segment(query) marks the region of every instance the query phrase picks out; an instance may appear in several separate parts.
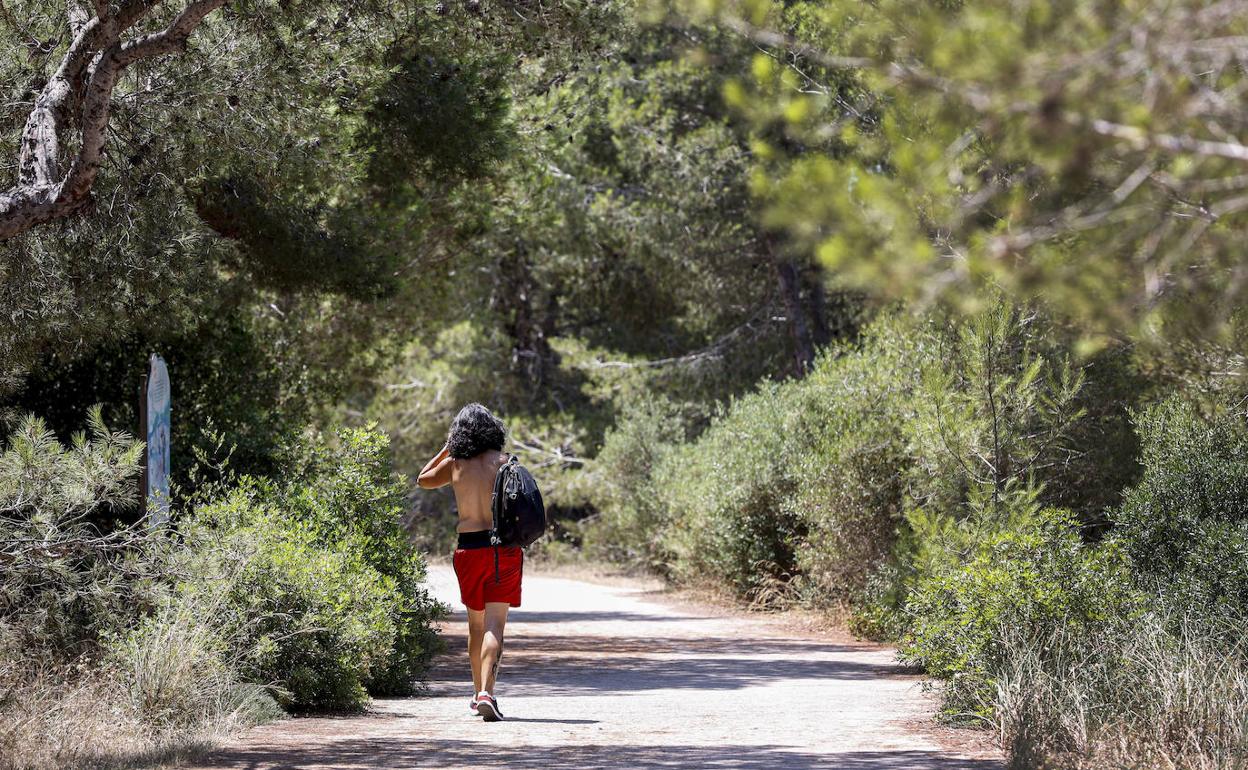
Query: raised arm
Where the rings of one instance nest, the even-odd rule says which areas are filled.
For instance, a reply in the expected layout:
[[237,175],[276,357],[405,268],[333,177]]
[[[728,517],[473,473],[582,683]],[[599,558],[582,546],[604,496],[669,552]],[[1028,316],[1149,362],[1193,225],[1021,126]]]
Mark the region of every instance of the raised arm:
[[427,489],[436,489],[451,483],[453,458],[449,456],[449,446],[444,446],[441,451],[424,466],[418,478],[418,486]]

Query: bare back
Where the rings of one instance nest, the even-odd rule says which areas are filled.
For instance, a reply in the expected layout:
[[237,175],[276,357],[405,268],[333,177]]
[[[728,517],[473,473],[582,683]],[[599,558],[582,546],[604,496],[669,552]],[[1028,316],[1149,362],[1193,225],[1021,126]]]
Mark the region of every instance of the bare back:
[[493,524],[491,506],[493,489],[498,469],[507,460],[507,454],[497,450],[488,450],[470,459],[454,459],[451,479],[458,510],[457,532],[472,532],[492,529]]

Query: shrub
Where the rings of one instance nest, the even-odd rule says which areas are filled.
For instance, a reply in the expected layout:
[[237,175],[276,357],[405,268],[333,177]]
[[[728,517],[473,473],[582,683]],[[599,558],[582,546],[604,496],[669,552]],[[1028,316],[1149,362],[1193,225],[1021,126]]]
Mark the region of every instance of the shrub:
[[387,435],[371,427],[339,429],[332,442],[313,436],[297,452],[296,468],[275,493],[275,504],[284,510],[286,516],[313,529],[316,545],[352,552],[392,583],[396,596],[396,637],[386,663],[372,670],[366,683],[373,694],[410,694],[438,647],[433,625],[443,609],[428,593],[424,585],[426,563],[401,524],[407,503],[405,481],[393,470]]
[[1034,532],[1050,481],[1061,479],[1074,452],[1068,442],[1084,414],[1078,400],[1084,378],[1053,339],[1051,327],[1041,315],[999,300],[983,312],[960,323],[925,327],[926,356],[911,356],[914,385],[903,423],[907,454],[904,517],[890,562],[868,585],[869,593],[856,615],[856,627],[883,636],[902,634],[915,618],[906,605],[917,586],[958,573],[980,550],[981,544],[1009,534]]
[[1138,486],[1128,492],[1115,516],[1112,536],[1131,558],[1142,587],[1163,597],[1172,607],[1236,615],[1248,614],[1248,425],[1243,415],[1227,410],[1205,419],[1192,406],[1175,398],[1137,415],[1137,425],[1142,440],[1144,473]]
[[108,430],[97,408],[89,413],[88,431],[76,434],[70,446],[62,446],[39,418],[26,418],[0,454],[0,577],[0,642],[6,637],[27,656],[55,661],[73,658],[89,650],[103,631],[136,618],[149,599],[143,595],[148,586],[135,578],[149,574],[152,562],[146,552],[160,545],[160,537],[140,528],[110,529],[108,520],[122,511],[136,507],[138,466],[143,446],[126,434]]
[[1052,339],[1051,325],[1035,312],[1000,300],[979,315],[932,331],[932,355],[919,363],[921,385],[914,398],[914,418],[906,424],[915,458],[910,486],[918,504],[933,513],[961,517],[988,509],[1008,511],[1028,504],[1042,492],[1046,482],[1068,458],[1067,438],[1083,414],[1077,401],[1084,377]]
[[662,543],[672,561],[672,574],[680,580],[714,579],[728,584],[739,597],[762,604],[797,598],[818,606],[840,605],[859,594],[890,549],[900,511],[905,456],[900,427],[913,378],[908,376],[923,345],[914,323],[902,315],[888,315],[866,330],[862,345],[847,345],[825,352],[806,379],[764,384],[755,392],[733,401],[695,442],[668,451],[656,466],[653,490],[664,502],[668,521]]
[[0,455],[0,694],[0,766],[20,768],[105,767],[168,758],[231,730],[271,717],[276,709],[261,688],[241,682],[211,612],[169,612],[168,557],[179,550],[166,529],[116,523],[137,508],[137,471],[142,445],[123,433],[108,430],[97,408],[89,414],[88,428],[63,447],[39,419],[27,418]]
[[[1048,483],[1089,476],[1070,440],[1082,427],[1082,371],[1073,366],[1050,323],[1040,314],[1002,300],[967,321],[952,323],[885,313],[865,330],[859,343],[827,349],[805,379],[763,383],[756,391],[730,402],[695,441],[679,444],[683,431],[670,404],[651,403],[639,408],[610,433],[599,460],[602,514],[585,532],[593,552],[647,566],[680,582],[716,582],[738,597],[760,605],[795,600],[814,607],[851,607],[855,631],[880,638],[901,634],[916,615],[905,611],[910,591],[956,575],[988,543],[1013,534],[1032,536],[1045,499],[1064,495],[1049,490]],[[939,607],[929,607],[927,620],[944,623]]]
[[799,480],[793,472],[802,452],[811,443],[819,418],[810,407],[811,390],[792,384],[767,383],[756,392],[735,400],[725,412],[695,443],[684,445],[666,455],[655,475],[655,483],[671,513],[671,521],[662,534],[662,547],[673,555],[672,574],[680,581],[695,583],[721,582],[740,598],[765,604],[779,599],[796,568],[796,548],[803,534],[802,522],[787,503]]
[[[928,519],[949,531],[974,518],[988,534],[1011,529],[1016,513],[1034,514],[1046,481],[1068,456],[1067,436],[1082,414],[1076,400],[1083,380],[1055,345],[1044,342],[1049,329],[1037,315],[1000,301],[983,314],[951,329],[901,314],[885,314],[864,331],[861,343],[828,349],[805,379],[763,384],[756,392],[733,401],[695,442],[672,447],[657,437],[663,418],[645,418],[612,436],[621,448],[605,453],[604,475],[645,496],[627,500],[610,520],[662,533],[657,546],[648,545],[647,560],[671,563],[660,568],[681,581],[708,579],[727,584],[736,595],[752,601],[797,598],[810,606],[856,606],[858,630],[880,636],[897,629],[907,584],[933,557],[955,567],[966,553],[938,554],[937,543],[925,543],[904,513],[921,503]],[[663,446],[661,456],[630,465],[619,458],[637,455],[642,446]],[[645,538],[617,532],[620,542],[645,543]]]
[[987,717],[992,711],[992,697],[1004,664],[1001,638],[1007,632],[1022,638],[1042,638],[1057,632],[1093,635],[1110,620],[1134,614],[1139,602],[1130,589],[1123,558],[1113,546],[1094,548],[1084,545],[1070,513],[1049,508],[1038,515],[1031,526],[999,532],[981,542],[963,567],[935,571],[920,578],[905,608],[911,624],[901,646],[903,658],[924,668],[930,675],[946,680],[946,712]]
[[664,492],[656,483],[655,471],[685,436],[685,425],[678,408],[663,396],[632,402],[623,407],[618,424],[607,433],[592,470],[594,477],[593,502],[599,513],[579,527],[583,550],[590,558],[643,568],[659,574],[667,573],[670,556],[663,547],[662,535],[670,519]]
[[196,576],[183,589],[200,593],[222,578],[231,586],[221,613],[229,637],[242,640],[245,652],[239,661],[250,681],[275,684],[284,701],[294,707],[350,709],[364,704],[368,689],[377,694],[410,692],[437,647],[432,624],[442,610],[423,587],[424,563],[399,526],[403,487],[388,466],[385,436],[364,429],[340,430],[333,445],[317,437],[295,450],[295,471],[280,483],[247,478],[225,499],[200,507],[188,532],[198,552],[187,569]]
[[1157,383],[1144,376],[1133,347],[1124,345],[1107,349],[1093,356],[1080,367],[1085,379],[1073,405],[1084,415],[1065,432],[1060,452],[1050,457],[1043,471],[1045,505],[1072,509],[1082,520],[1100,530],[1107,524],[1109,512],[1120,505],[1127,489],[1138,482],[1141,469],[1139,461],[1140,442],[1133,423],[1132,410],[1151,399]]
[[220,583],[228,587],[216,614],[224,635],[239,647],[239,666],[248,681],[272,685],[281,702],[295,708],[351,709],[360,707],[367,699],[364,683],[373,671],[384,666],[395,639],[400,600],[392,580],[381,575],[354,552],[320,547],[313,529],[258,501],[254,490],[244,488],[198,512],[202,521],[245,520],[222,535],[196,533],[193,544],[200,553],[190,569],[198,578],[184,588],[192,602],[207,603],[203,595]]
[[[861,344],[827,352],[801,387],[811,388],[820,405],[813,442],[799,457],[794,471],[800,480],[788,504],[805,525],[806,534],[797,551],[800,596],[807,605],[826,608],[853,603],[862,609],[873,584],[885,574],[905,501],[905,477],[910,462],[903,430],[914,388],[916,367],[929,352],[918,324],[904,316],[887,316],[868,327]],[[869,622],[859,622],[859,630],[876,636],[881,631]]]

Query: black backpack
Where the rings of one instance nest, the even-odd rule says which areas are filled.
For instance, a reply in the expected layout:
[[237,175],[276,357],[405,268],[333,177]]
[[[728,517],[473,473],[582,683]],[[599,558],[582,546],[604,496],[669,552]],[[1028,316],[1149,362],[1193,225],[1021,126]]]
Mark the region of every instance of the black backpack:
[[519,463],[514,455],[498,469],[492,500],[493,526],[491,533],[491,544],[497,547],[527,547],[544,534],[547,525],[545,509],[541,494],[531,473]]

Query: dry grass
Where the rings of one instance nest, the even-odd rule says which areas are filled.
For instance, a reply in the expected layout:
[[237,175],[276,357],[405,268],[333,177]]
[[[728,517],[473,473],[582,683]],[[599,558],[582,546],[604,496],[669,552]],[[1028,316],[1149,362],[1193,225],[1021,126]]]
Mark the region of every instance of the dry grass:
[[1187,621],[1170,622],[1152,613],[1123,624],[1115,631],[1095,640],[1072,638],[1059,631],[1039,640],[1019,634],[1002,640],[1008,653],[1006,666],[998,681],[995,708],[997,728],[1013,768],[1157,768],[1164,770],[1248,769],[1248,663],[1243,650],[1228,646],[1226,640],[1238,638],[1231,630]]
[[197,754],[243,728],[277,717],[281,712],[263,688],[242,683],[222,655],[222,648],[209,626],[195,618],[191,609],[182,606],[160,613],[100,657],[70,666],[45,666],[31,672],[17,656],[0,654],[0,767],[4,770],[43,770],[47,768],[120,768],[173,762]]

